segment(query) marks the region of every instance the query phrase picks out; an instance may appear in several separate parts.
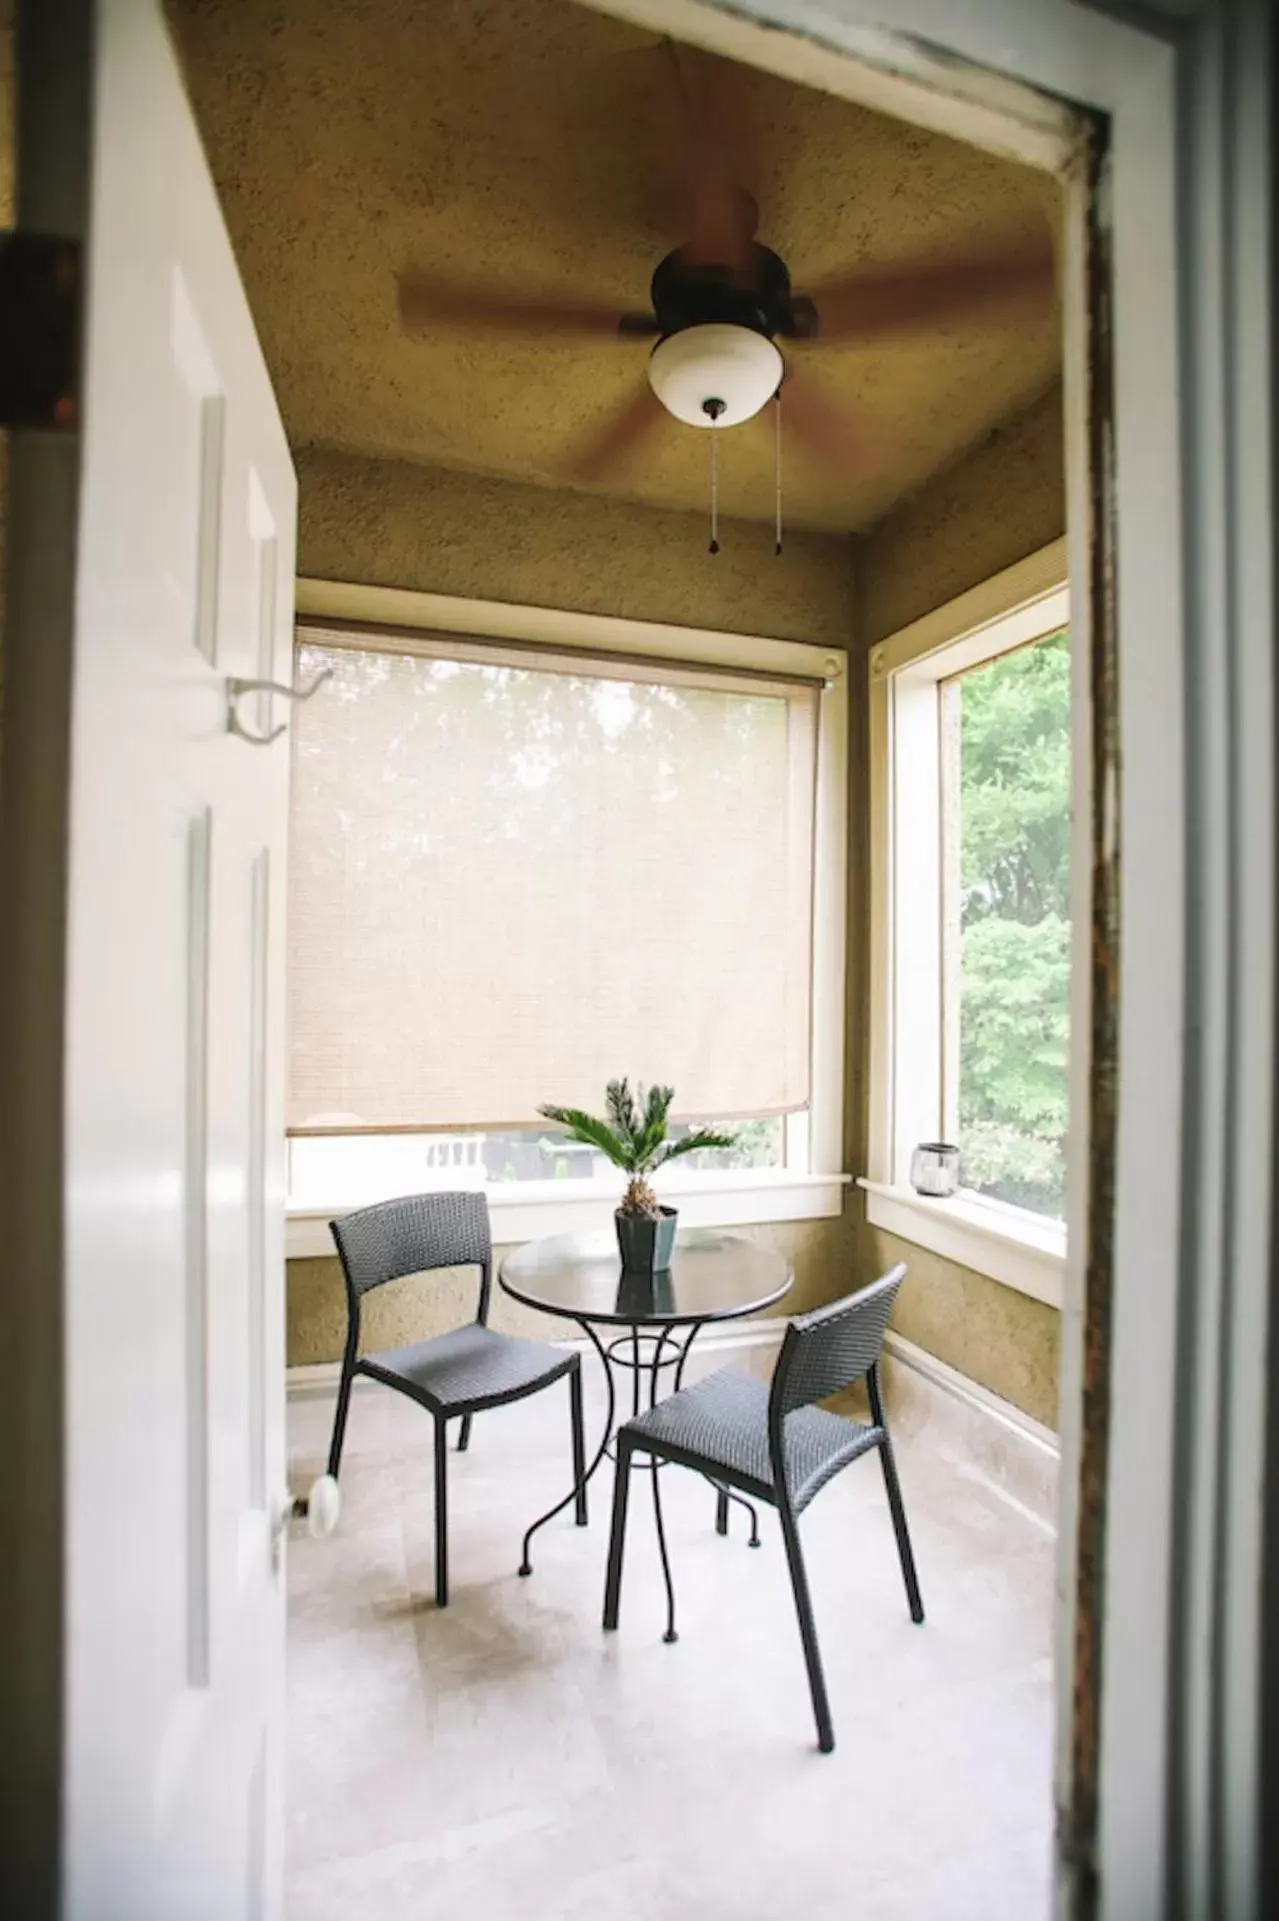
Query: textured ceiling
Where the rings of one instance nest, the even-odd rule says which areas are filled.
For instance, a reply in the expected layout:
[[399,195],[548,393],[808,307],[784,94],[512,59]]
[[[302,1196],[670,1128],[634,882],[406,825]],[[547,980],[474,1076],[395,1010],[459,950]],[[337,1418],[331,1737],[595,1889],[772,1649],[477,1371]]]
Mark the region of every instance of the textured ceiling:
[[[441,326],[427,338],[405,338],[397,322],[394,277],[408,263],[462,278],[573,288],[632,309],[646,305],[649,274],[667,244],[652,221],[658,58],[652,36],[564,0],[170,0],[214,175],[292,440],[563,486],[558,462],[643,380],[647,343],[517,338]],[[758,151],[762,238],[786,257],[797,288],[848,268],[960,239],[986,223],[1026,222],[1055,209],[1055,186],[1043,176],[770,75],[745,72],[741,90]],[[840,401],[868,415],[886,450],[876,477],[850,488],[796,447],[786,451],[785,506],[788,523],[843,531],[869,526],[906,493],[1044,390],[1060,362],[1057,315],[1027,322],[964,321],[872,347],[793,347]],[[669,421],[608,491],[666,507],[702,508],[707,500],[706,436]],[[765,419],[723,435],[720,503],[727,514],[768,518],[773,510],[772,437]]]

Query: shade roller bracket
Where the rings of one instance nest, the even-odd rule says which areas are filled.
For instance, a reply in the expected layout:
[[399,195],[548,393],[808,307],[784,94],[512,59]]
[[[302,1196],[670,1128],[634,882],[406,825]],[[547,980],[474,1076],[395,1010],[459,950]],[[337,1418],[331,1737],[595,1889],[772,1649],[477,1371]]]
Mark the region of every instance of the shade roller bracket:
[[226,682],[227,710],[227,730],[254,745],[269,745],[287,731],[285,722],[263,734],[247,728],[240,719],[238,704],[242,697],[252,692],[275,694],[297,703],[309,701],[324,683],[332,678],[333,669],[325,668],[318,672],[309,685],[299,688],[267,679],[255,678],[229,677]]

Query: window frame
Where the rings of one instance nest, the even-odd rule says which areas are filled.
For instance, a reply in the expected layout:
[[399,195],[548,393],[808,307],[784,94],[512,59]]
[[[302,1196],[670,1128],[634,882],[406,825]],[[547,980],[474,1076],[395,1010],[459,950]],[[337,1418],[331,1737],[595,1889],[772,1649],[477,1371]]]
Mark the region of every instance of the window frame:
[[[847,849],[847,655],[829,646],[318,579],[297,581],[297,615],[516,642],[529,642],[597,656],[602,652],[728,670],[745,668],[819,680],[814,846],[810,1101],[806,1116],[787,1117],[785,1167],[672,1173],[662,1185],[688,1225],[721,1226],[838,1217],[851,1176],[843,1171]],[[556,1233],[591,1231],[608,1227],[621,1187],[602,1180],[486,1184],[495,1243],[504,1244]],[[328,1220],[358,1203],[336,1192],[324,1206],[286,1202],[288,1258],[333,1254]]]
[[1067,1227],[966,1189],[950,1200],[924,1199],[911,1189],[906,1175],[913,1145],[942,1135],[945,1091],[941,688],[944,682],[1069,625],[1066,541],[1054,542],[871,648],[869,658],[871,989],[869,1153],[863,1186],[869,1222],[1051,1305],[1061,1306]]

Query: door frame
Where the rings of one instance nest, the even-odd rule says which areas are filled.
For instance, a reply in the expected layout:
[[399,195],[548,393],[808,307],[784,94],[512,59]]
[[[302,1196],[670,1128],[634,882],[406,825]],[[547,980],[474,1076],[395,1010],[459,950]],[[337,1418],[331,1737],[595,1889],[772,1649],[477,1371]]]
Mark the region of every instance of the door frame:
[[[1279,1529],[1263,1527],[1262,1492],[1279,1437],[1266,1416],[1266,1366],[1272,1346],[1274,1122],[1274,388],[1272,358],[1273,23],[1264,0],[1175,0],[1100,13],[1065,0],[893,0],[891,36],[878,0],[711,0],[594,0],[603,10],[880,105],[925,125],[1044,164],[1063,135],[1061,112],[1036,89],[1104,115],[1111,138],[1100,213],[1112,247],[1117,648],[1116,755],[1096,817],[1106,858],[1121,856],[1114,1153],[1090,1144],[1091,1193],[1115,1200],[1090,1227],[1086,1181],[1073,1178],[1064,1337],[1061,1730],[1092,1726],[1100,1808],[1095,1833],[1076,1826],[1076,1772],[1059,1773],[1060,1812],[1072,1845],[1060,1885],[1062,1914],[1261,1913],[1274,1867],[1256,1817],[1275,1770],[1259,1707],[1260,1682],[1275,1680],[1262,1626],[1279,1584]],[[23,501],[34,486],[53,487],[76,514],[78,444],[13,434],[0,845],[0,1049],[10,1067],[0,1097],[0,1199],[14,1284],[5,1289],[7,1377],[24,1391],[0,1396],[8,1539],[22,1544],[22,1579],[0,1583],[4,1721],[14,1782],[6,1869],[34,1896],[23,1912],[56,1913],[61,1693],[61,1086],[72,583],[53,577],[22,529]],[[38,202],[23,186],[49,97],[88,65],[66,55],[92,31],[92,0],[19,0],[18,219],[24,227],[83,237],[82,168],[73,154]],[[1086,1444],[1080,1413],[1085,1309],[1113,1287],[1100,1402],[1110,1418],[1099,1460],[1105,1527],[1098,1554],[1075,1566],[1073,1506]],[[1068,341],[1068,499],[1074,542],[1092,522],[1089,448],[1079,382],[1090,352],[1087,331]],[[1073,1672],[1077,1594],[1093,1616],[1105,1656],[1105,1686]],[[1072,274],[1083,272],[1084,229],[1074,221]]]
[[[64,1045],[75,581],[63,566],[79,521],[80,435],[14,430],[9,435],[5,541],[4,686],[0,712],[0,1062],[0,1218],[4,1223],[4,1276],[0,1291],[0,1349],[8,1390],[0,1395],[0,1524],[10,1545],[9,1568],[0,1583],[0,1726],[5,1729],[4,1791],[0,1793],[0,1905],[41,1920],[59,1914],[64,1682],[63,1600],[65,1443],[63,1253]],[[19,0],[15,23],[14,226],[83,243],[88,229],[92,0]],[[83,128],[82,143],[66,138],[67,128]]]
[[1271,1314],[1276,1146],[1271,1066],[1275,992],[1274,403],[1271,326],[1274,26],[1263,0],[1157,0],[1145,6],[1035,0],[732,0],[590,0],[601,10],[1059,173],[1068,187],[1065,376],[1068,536],[1077,655],[1073,1023],[1091,1044],[1073,1048],[1069,1244],[1062,1315],[1062,1507],[1058,1579],[1058,1912],[1063,1915],[1252,1914],[1271,1875],[1260,1797],[1276,1774],[1259,1705],[1262,1681],[1279,1682],[1266,1656],[1263,1599],[1279,1591],[1279,1543],[1262,1529],[1266,1465],[1279,1446],[1266,1412],[1266,1358],[1277,1331]]

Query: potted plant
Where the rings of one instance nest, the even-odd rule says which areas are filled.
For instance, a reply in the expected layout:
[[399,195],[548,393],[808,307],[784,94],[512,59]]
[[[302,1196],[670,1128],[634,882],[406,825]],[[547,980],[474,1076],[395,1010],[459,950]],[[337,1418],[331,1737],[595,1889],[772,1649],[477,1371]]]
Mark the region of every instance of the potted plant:
[[661,1204],[648,1178],[672,1159],[703,1149],[728,1148],[736,1145],[736,1136],[702,1128],[675,1142],[668,1138],[668,1114],[674,1096],[671,1087],[653,1086],[646,1092],[641,1084],[633,1094],[627,1079],[609,1082],[606,1091],[607,1120],[598,1118],[578,1109],[543,1104],[538,1111],[542,1116],[563,1126],[573,1140],[596,1148],[629,1176],[625,1194],[615,1214],[618,1243],[624,1271],[651,1273],[669,1268],[678,1212]]

